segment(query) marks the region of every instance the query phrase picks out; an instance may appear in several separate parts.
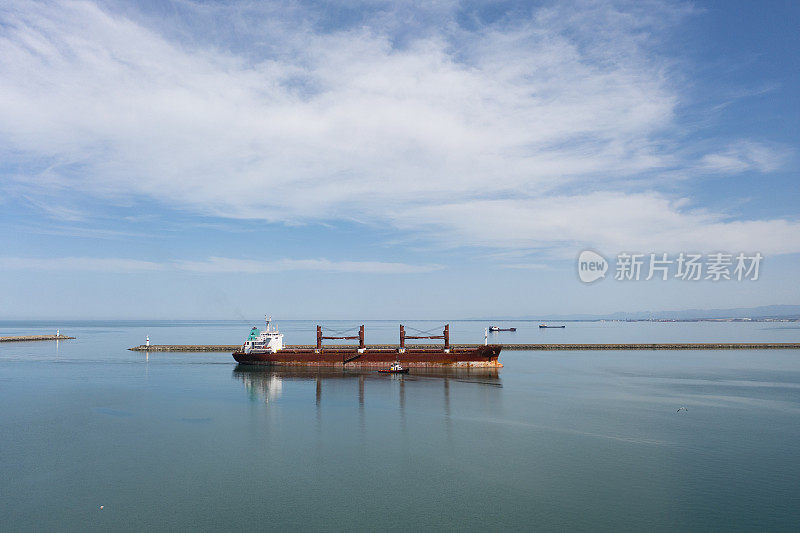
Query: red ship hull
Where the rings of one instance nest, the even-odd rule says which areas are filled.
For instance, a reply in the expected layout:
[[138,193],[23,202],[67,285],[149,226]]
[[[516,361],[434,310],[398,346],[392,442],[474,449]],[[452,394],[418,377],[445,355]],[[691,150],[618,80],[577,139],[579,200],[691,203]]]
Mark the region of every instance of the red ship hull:
[[244,364],[287,366],[351,367],[384,367],[398,361],[405,367],[503,367],[498,360],[502,345],[488,345],[471,348],[452,348],[448,351],[432,348],[416,348],[410,347],[401,353],[396,349],[384,349],[368,348],[361,352],[354,348],[324,348],[320,350],[304,348],[286,348],[274,353],[254,352],[246,353],[238,351],[232,354],[237,362]]

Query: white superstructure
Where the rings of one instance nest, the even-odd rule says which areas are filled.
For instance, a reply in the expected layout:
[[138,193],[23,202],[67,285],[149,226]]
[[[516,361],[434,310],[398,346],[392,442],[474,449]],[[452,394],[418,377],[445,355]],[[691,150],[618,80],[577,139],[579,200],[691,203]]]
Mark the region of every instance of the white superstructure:
[[266,326],[264,331],[260,331],[257,327],[253,327],[242,347],[243,353],[260,352],[264,352],[275,353],[283,348],[283,335],[276,329],[271,327],[271,318],[265,318]]

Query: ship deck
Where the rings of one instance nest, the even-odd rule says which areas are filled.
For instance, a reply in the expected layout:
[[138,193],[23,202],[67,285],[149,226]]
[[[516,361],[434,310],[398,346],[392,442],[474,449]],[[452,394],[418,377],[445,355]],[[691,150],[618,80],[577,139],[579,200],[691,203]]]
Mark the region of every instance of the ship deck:
[[274,353],[246,353],[236,350],[232,355],[238,363],[247,364],[278,365],[285,366],[384,367],[398,360],[404,367],[428,367],[451,366],[478,367],[502,367],[498,360],[502,345],[481,345],[476,347],[453,347],[448,350],[433,348],[407,347],[404,352],[396,348],[366,348],[362,350],[352,347],[334,347],[318,349],[308,348],[286,348]]

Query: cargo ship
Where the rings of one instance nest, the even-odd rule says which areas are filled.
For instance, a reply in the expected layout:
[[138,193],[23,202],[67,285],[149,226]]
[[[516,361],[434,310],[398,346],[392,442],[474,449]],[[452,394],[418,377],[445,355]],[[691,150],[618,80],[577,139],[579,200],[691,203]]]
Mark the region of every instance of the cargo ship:
[[[271,325],[271,320],[266,318],[266,328],[262,331],[254,326],[239,350],[232,353],[233,357],[239,364],[251,364],[285,366],[354,367],[366,367],[385,368],[394,363],[398,363],[405,367],[503,367],[498,360],[502,346],[486,343],[482,346],[454,347],[450,346],[449,324],[445,325],[441,335],[407,335],[404,326],[400,324],[400,344],[397,348],[384,347],[378,348],[365,346],[365,325],[360,326],[357,336],[325,336],[321,326],[317,326],[316,347],[284,347],[283,335]],[[444,341],[441,348],[425,346],[406,345],[406,340],[439,339]],[[359,345],[323,345],[323,340],[359,340]]]

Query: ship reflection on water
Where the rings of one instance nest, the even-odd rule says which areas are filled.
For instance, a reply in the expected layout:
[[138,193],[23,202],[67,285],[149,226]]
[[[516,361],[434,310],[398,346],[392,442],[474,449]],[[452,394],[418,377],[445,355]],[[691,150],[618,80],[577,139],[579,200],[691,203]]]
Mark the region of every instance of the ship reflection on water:
[[339,385],[350,381],[357,382],[357,395],[359,405],[363,407],[367,389],[371,387],[399,386],[399,407],[403,408],[405,403],[406,387],[412,388],[416,386],[424,387],[429,392],[431,387],[441,387],[446,407],[449,405],[450,386],[451,382],[490,387],[502,387],[502,382],[497,368],[415,368],[408,374],[381,374],[372,369],[351,369],[302,367],[298,368],[286,367],[273,367],[238,364],[233,371],[233,378],[242,382],[252,399],[260,399],[267,403],[280,399],[285,387],[291,382],[314,383],[315,399],[317,406],[322,402],[326,386],[339,389]]

